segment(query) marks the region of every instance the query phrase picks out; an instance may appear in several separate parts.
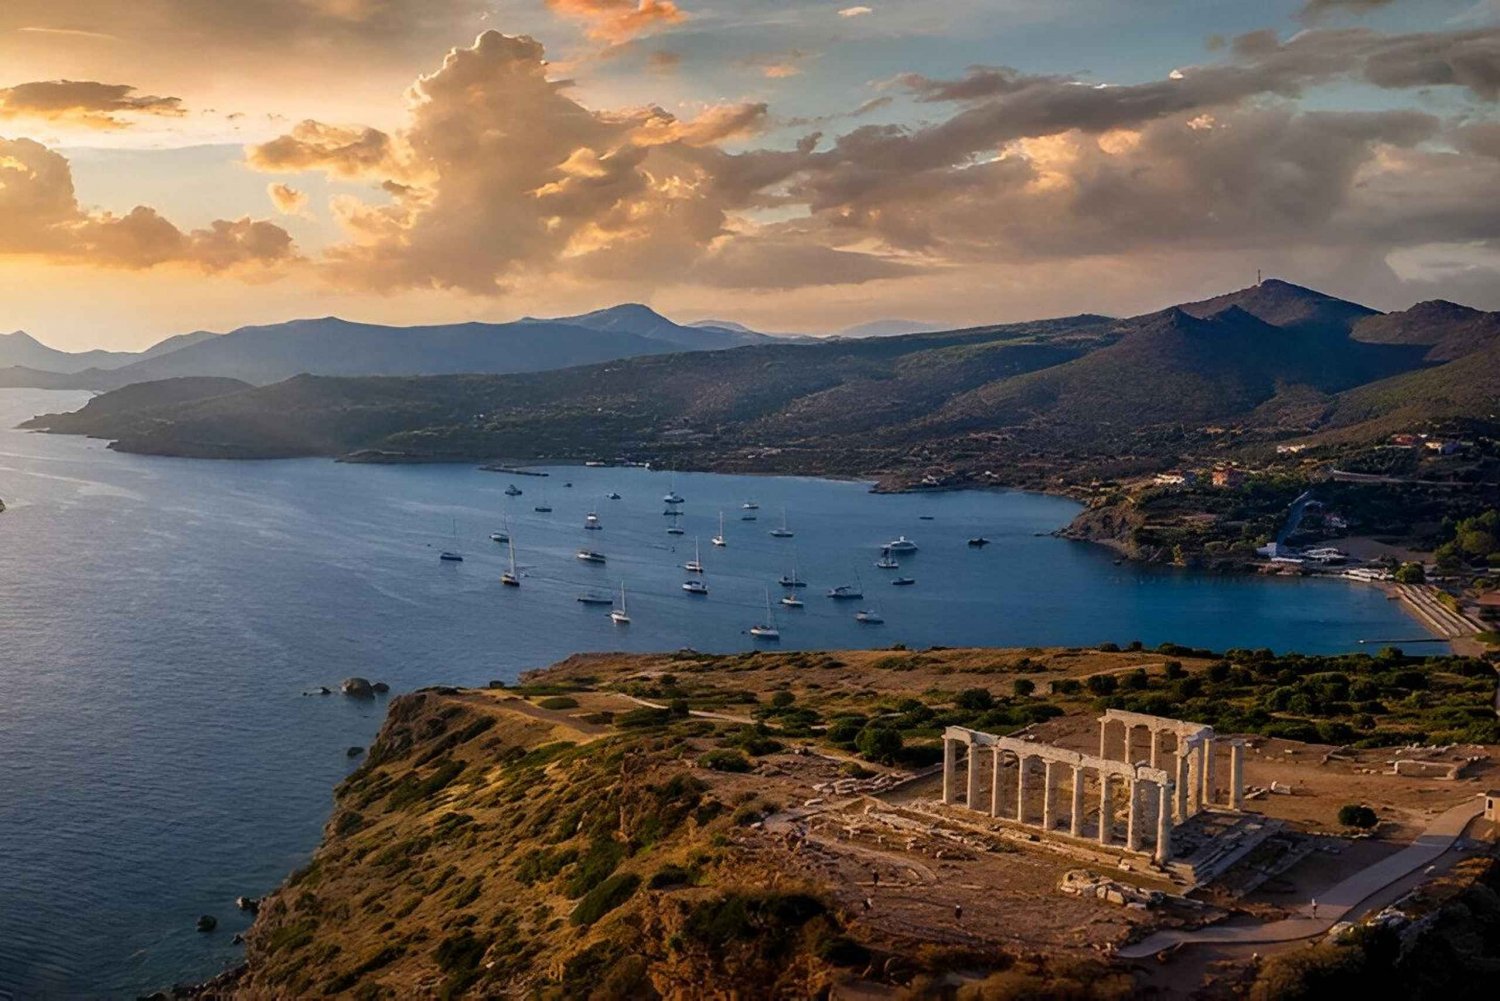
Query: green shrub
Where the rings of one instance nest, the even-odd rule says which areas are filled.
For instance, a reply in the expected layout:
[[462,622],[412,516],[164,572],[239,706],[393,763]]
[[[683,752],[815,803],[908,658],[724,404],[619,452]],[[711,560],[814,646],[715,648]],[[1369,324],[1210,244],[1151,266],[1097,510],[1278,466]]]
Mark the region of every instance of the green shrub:
[[1367,806],[1358,804],[1348,804],[1341,807],[1338,813],[1338,822],[1345,827],[1353,827],[1367,830],[1373,828],[1378,822],[1378,818],[1374,810]]
[[597,885],[583,897],[569,918],[571,924],[583,926],[591,925],[608,913],[626,902],[639,888],[642,879],[634,873],[621,873],[610,877]]
[[888,763],[892,762],[902,749],[903,739],[899,730],[886,726],[871,724],[863,728],[856,739],[856,747],[866,759]]
[[752,765],[742,752],[736,749],[724,748],[709,751],[701,756],[698,760],[699,765],[716,771],[744,773],[751,770]]
[[538,701],[537,705],[541,708],[551,710],[564,710],[577,708],[579,704],[578,700],[570,696],[551,696]]

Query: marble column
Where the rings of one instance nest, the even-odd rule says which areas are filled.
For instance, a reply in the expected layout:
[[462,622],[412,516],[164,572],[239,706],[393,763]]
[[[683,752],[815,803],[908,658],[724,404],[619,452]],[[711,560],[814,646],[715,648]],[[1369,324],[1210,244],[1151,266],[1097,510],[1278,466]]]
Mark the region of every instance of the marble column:
[[1154,729],[1148,728],[1149,740],[1149,765],[1154,769],[1159,768],[1159,757],[1161,741],[1161,734]]
[[1218,742],[1218,738],[1210,738],[1204,742],[1203,759],[1203,783],[1202,804],[1206,808],[1214,804],[1216,791],[1216,754]]
[[954,801],[954,776],[956,761],[956,741],[946,737],[943,741],[943,776],[942,795],[943,803],[951,805]]
[[1100,720],[1099,747],[1099,752],[1098,756],[1102,758],[1107,758],[1107,736],[1109,721],[1106,717]]
[[1101,845],[1106,845],[1110,844],[1113,813],[1111,798],[1111,784],[1112,776],[1107,772],[1100,771],[1100,795],[1098,840]]
[[1056,824],[1055,807],[1056,794],[1054,775],[1056,762],[1047,759],[1044,764],[1043,814],[1042,827],[1050,832]]
[[1187,783],[1187,817],[1196,816],[1202,807],[1201,798],[1202,781],[1201,776],[1201,742],[1189,747],[1187,755],[1188,768]]
[[1197,752],[1197,770],[1196,777],[1197,781],[1198,807],[1195,813],[1205,811],[1211,804],[1211,793],[1212,741],[1210,737],[1199,741]]
[[1187,797],[1189,785],[1188,778],[1189,763],[1185,749],[1179,744],[1175,757],[1175,818],[1178,823],[1184,822],[1188,816],[1188,808]]
[[980,787],[979,745],[971,740],[967,746],[966,767],[967,784],[966,805],[970,810],[978,810]]
[[1240,740],[1233,740],[1230,745],[1230,805],[1232,809],[1239,810],[1243,809],[1244,794],[1243,775],[1244,743]]
[[1021,823],[1026,823],[1026,797],[1028,782],[1028,767],[1030,759],[1024,756],[1018,756],[1017,798],[1015,819]]
[[1165,864],[1170,857],[1171,845],[1170,801],[1173,793],[1173,784],[1169,782],[1158,786],[1158,803],[1155,860],[1158,864]]
[[1133,735],[1135,727],[1127,722],[1123,727],[1123,755],[1122,759],[1127,763],[1133,764]]
[[1084,771],[1082,766],[1073,766],[1072,798],[1070,818],[1070,834],[1074,837],[1082,837],[1083,829],[1084,799]]
[[1126,845],[1130,851],[1139,851],[1141,847],[1139,815],[1141,803],[1140,788],[1142,784],[1139,779],[1131,778],[1128,782],[1127,833]]
[[992,772],[990,812],[990,816],[997,818],[1001,816],[1002,789],[1000,780],[1001,774],[1001,750],[998,745],[992,748]]

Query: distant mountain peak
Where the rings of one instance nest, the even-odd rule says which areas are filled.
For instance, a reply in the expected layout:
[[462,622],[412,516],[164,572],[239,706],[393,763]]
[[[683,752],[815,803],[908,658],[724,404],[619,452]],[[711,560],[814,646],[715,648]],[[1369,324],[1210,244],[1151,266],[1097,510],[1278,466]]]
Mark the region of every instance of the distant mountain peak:
[[1309,333],[1332,334],[1347,334],[1354,324],[1366,317],[1377,315],[1378,311],[1322,292],[1272,277],[1254,285],[1200,301],[1182,304],[1181,308],[1193,316],[1206,317],[1236,306],[1268,324]]

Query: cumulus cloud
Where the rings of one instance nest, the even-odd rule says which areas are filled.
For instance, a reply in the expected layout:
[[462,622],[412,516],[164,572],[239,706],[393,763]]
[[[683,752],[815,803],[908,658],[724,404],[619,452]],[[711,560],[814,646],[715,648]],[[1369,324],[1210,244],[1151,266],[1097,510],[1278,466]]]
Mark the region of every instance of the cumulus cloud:
[[1500,164],[1484,122],[1450,120],[1416,110],[1334,112],[1301,110],[1296,99],[1308,87],[1351,80],[1385,88],[1447,86],[1478,102],[1494,101],[1497,30],[1388,36],[1362,29],[1308,31],[1284,42],[1268,32],[1239,37],[1222,60],[1145,83],[1115,86],[979,66],[952,80],[906,74],[895,83],[944,114],[918,127],[871,123],[828,138],[813,132],[789,148],[755,148],[746,142],[769,126],[764,104],[722,105],[682,118],[658,108],[603,111],[586,108],[548,74],[541,46],[533,40],[488,32],[412,87],[408,123],[393,132],[309,123],[247,154],[255,167],[365,178],[384,187],[384,200],[344,198],[334,208],[350,237],[326,254],[335,279],[362,288],[451,287],[489,295],[523,279],[565,278],[774,289],[860,283],[985,264],[1109,258],[1141,253],[1209,255],[1294,245],[1369,261],[1410,242],[1500,240]]
[[672,0],[547,0],[548,6],[559,14],[584,23],[591,38],[612,43],[619,43],[682,22],[687,16]]
[[542,46],[532,39],[486,32],[472,47],[451,51],[441,69],[413,85],[408,126],[393,135],[304,123],[289,135],[249,150],[247,161],[258,168],[293,171],[316,168],[339,177],[362,176],[382,184],[390,199],[380,203],[344,197],[333,206],[351,239],[328,252],[330,271],[338,280],[364,287],[451,287],[491,294],[522,275],[560,271],[580,276],[676,282],[733,239],[730,215],[757,199],[752,190],[719,186],[724,142],[750,137],[765,128],[769,110],[762,102],[713,106],[687,118],[653,107],[605,113],[587,109],[570,97],[564,84],[549,80]]
[[0,89],[0,119],[32,118],[60,122],[101,129],[118,129],[128,127],[130,118],[137,116],[174,116],[183,114],[180,98],[138,94],[134,86],[93,81],[56,80],[27,82]]
[[279,212],[288,215],[301,215],[305,210],[309,200],[307,194],[285,183],[273,182],[267,186],[267,192],[273,204]]
[[213,273],[250,268],[262,268],[292,260],[295,256],[290,236],[277,225],[252,219],[216,220],[203,229],[184,231],[149,207],[139,206],[124,215],[84,210],[77,202],[67,159],[33,139],[0,139],[0,220],[0,255],[23,255],[137,270],[174,263]]
[[247,158],[252,167],[270,172],[293,172],[315,168],[339,177],[358,177],[374,171],[394,169],[391,138],[379,130],[367,127],[331,125],[309,120],[297,124],[291,132],[274,140],[251,148]]

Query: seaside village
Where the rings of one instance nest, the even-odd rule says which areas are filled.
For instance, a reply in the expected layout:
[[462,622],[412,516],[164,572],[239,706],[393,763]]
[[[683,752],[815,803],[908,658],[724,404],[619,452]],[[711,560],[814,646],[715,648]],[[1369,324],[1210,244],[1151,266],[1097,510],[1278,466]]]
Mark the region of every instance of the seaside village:
[[[712,741],[685,747],[716,798],[747,805],[733,842],[750,857],[742,877],[768,880],[772,889],[817,884],[854,918],[861,941],[884,941],[894,953],[919,941],[954,948],[1000,948],[1018,955],[1075,955],[1129,963],[1147,982],[1180,997],[1211,981],[1258,958],[1337,939],[1358,923],[1376,923],[1402,936],[1417,934],[1451,889],[1489,860],[1500,832],[1500,747],[1476,744],[1360,748],[1219,731],[1200,723],[1120,709],[1090,710],[1082,705],[1004,735],[952,724],[941,729],[941,760],[921,767],[873,766],[868,755],[840,754],[824,742],[787,740],[731,769],[719,769]],[[643,705],[637,694],[656,684],[692,694],[728,675],[736,686],[787,690],[778,705],[835,705],[855,691],[882,699],[953,685],[992,652],[955,650],[920,654],[843,651],[835,668],[805,655],[753,655],[733,665],[705,662],[701,676],[686,658],[585,655],[537,674],[553,686],[576,676],[568,719],[601,721]],[[1094,673],[1161,669],[1149,656],[1056,651],[1045,664],[1061,691]],[[727,708],[691,711],[704,727],[753,723]],[[487,692],[502,705],[526,699],[525,689]],[[878,666],[896,656],[914,665]],[[540,713],[535,699],[520,709]]]

